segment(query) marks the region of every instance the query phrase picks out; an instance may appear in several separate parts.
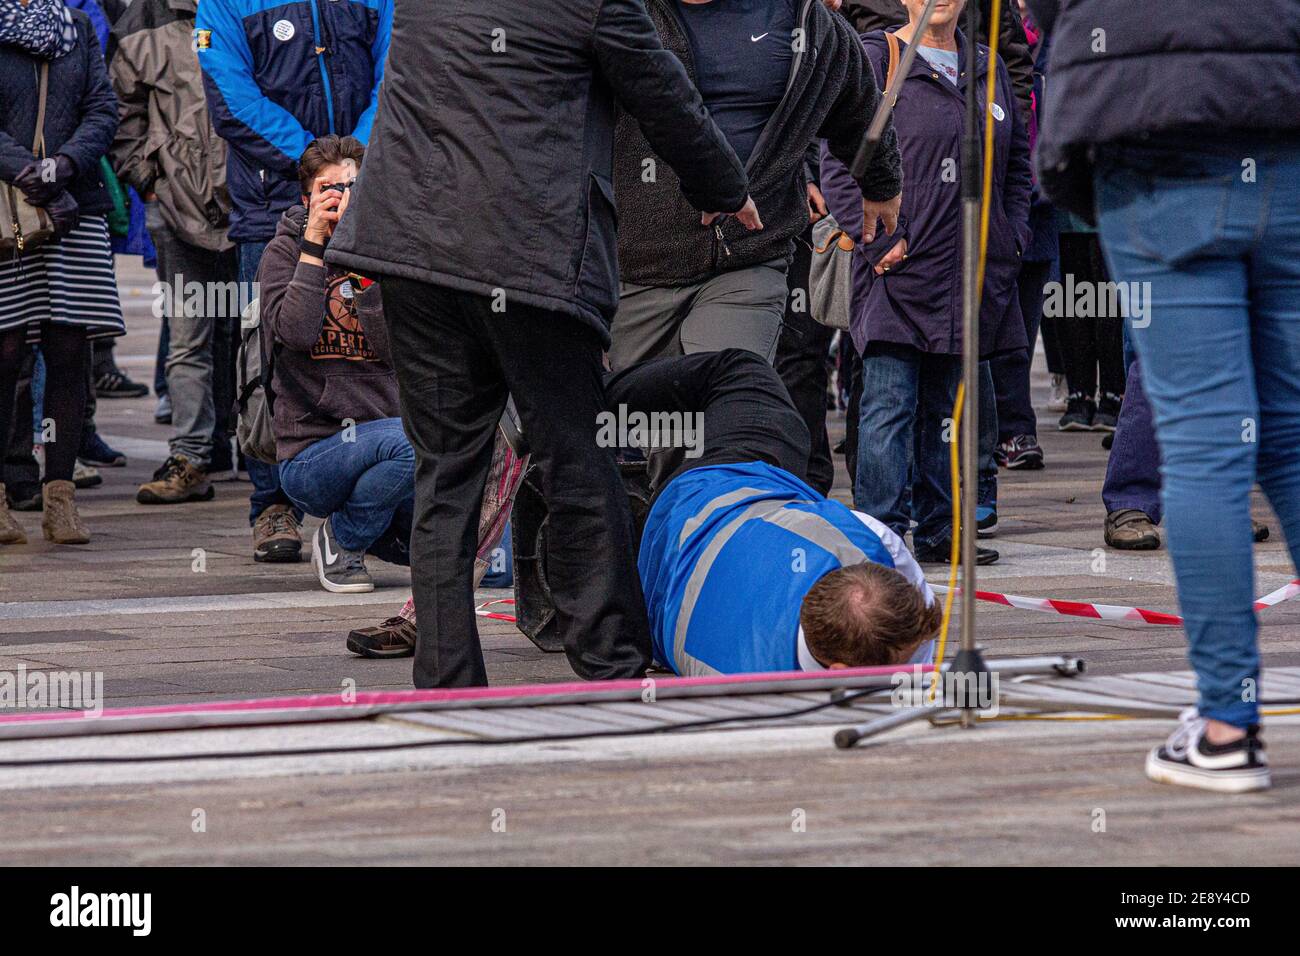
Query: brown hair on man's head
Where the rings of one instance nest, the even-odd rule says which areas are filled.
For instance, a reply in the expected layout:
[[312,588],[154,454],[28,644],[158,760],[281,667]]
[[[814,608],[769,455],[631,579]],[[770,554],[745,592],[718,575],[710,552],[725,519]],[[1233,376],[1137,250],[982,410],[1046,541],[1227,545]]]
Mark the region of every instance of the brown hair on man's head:
[[837,664],[854,667],[900,664],[910,659],[922,642],[936,636],[940,628],[942,613],[938,603],[928,604],[923,593],[896,570],[869,562],[842,567],[823,576],[805,596],[801,606],[800,620],[808,650],[825,666]]
[[298,162],[298,171],[302,196],[310,196],[314,190],[315,181],[321,170],[328,166],[340,164],[350,160],[359,168],[363,159],[365,148],[361,141],[350,135],[341,136],[333,134],[328,134],[313,140],[304,151]]

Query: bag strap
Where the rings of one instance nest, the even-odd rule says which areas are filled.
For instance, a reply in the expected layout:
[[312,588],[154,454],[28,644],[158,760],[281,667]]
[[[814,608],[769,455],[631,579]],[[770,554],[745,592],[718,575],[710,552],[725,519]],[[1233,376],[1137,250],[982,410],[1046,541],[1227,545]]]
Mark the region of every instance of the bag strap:
[[32,152],[39,158],[44,158],[45,149],[44,140],[44,126],[46,111],[48,84],[48,72],[49,66],[48,61],[42,61],[40,68],[38,107]]
[[886,94],[893,87],[900,60],[900,41],[893,32],[885,32],[888,48],[888,61],[885,90]]

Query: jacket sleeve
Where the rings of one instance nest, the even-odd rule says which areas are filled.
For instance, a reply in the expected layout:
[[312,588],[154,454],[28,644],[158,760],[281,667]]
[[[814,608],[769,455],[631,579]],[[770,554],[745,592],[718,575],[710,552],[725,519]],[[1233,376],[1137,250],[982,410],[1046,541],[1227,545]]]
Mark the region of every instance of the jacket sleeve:
[[851,175],[847,163],[834,156],[829,150],[828,144],[823,144],[821,155],[821,189],[829,211],[839,226],[857,243],[857,250],[872,264],[876,263],[899,241],[908,238],[908,222],[906,216],[900,212],[898,225],[893,235],[887,235],[883,229],[879,229],[873,242],[866,246],[862,245],[863,214],[862,195],[859,185]]
[[197,6],[196,29],[209,31],[207,46],[197,50],[214,130],[230,144],[265,168],[291,175],[299,158],[313,138],[291,113],[264,96],[254,80],[252,58],[240,19],[235,16],[226,0],[205,0]]
[[[847,167],[851,167],[861,141],[882,99],[873,67],[859,38],[853,34],[847,22],[823,9],[819,12],[832,20],[836,54],[847,61],[843,84],[832,108],[817,135],[826,139],[831,153]],[[902,187],[901,157],[896,134],[891,117],[886,125],[871,161],[858,184],[865,198],[874,201],[883,201],[898,195]]]
[[0,129],[0,180],[11,182],[29,164],[35,160],[29,144],[21,143]]
[[[1007,220],[1015,234],[1018,252],[1023,252],[1028,246],[1031,236],[1029,215],[1033,186],[1032,169],[1026,122],[1018,109],[1012,109],[1012,134],[1003,193],[1003,204]],[[1000,61],[997,65],[1000,76],[1000,82],[1009,86],[1011,81],[1005,64]]]
[[80,45],[84,45],[86,69],[78,110],[81,118],[76,132],[55,151],[71,160],[79,176],[88,175],[99,163],[100,159],[108,154],[118,127],[118,103],[111,88],[99,43],[88,27],[80,32]]
[[158,174],[158,167],[153,157],[146,152],[149,120],[148,109],[152,77],[143,76],[141,65],[133,60],[134,45],[125,48],[115,33],[110,44],[109,76],[119,103],[120,123],[109,155],[116,173],[143,196],[149,192]]
[[393,5],[392,0],[381,0],[377,6],[379,21],[375,39],[372,45],[371,53],[373,64],[373,81],[369,104],[359,118],[352,135],[363,143],[368,145],[376,113],[380,89],[392,31]]
[[1013,0],[1005,0],[1001,5],[1001,28],[999,38],[999,53],[1007,67],[1014,92],[1017,106],[1027,124],[1032,108],[1034,85],[1034,62],[1022,21]]
[[325,267],[301,261],[298,247],[287,237],[279,237],[267,246],[258,273],[260,318],[273,339],[293,351],[307,352],[318,342],[327,311]]
[[682,193],[695,208],[707,212],[734,212],[744,205],[748,192],[748,180],[742,164],[710,116],[680,60],[663,47],[654,25],[641,0],[604,0],[597,14],[593,39],[596,62],[625,110],[636,120],[654,152],[668,163],[681,181]]

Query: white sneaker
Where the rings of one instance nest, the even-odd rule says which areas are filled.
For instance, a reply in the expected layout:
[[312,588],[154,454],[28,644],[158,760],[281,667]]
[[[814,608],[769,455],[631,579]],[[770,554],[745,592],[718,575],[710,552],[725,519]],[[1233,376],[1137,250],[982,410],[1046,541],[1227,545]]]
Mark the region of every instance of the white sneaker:
[[1245,737],[1226,745],[1212,744],[1205,736],[1206,721],[1194,707],[1184,710],[1180,716],[1180,725],[1163,745],[1152,750],[1146,759],[1146,775],[1154,781],[1229,793],[1237,793],[1268,789],[1272,783],[1258,725],[1249,728]]
[[98,486],[104,482],[97,468],[78,460],[74,465],[73,480],[74,486],[78,489],[85,489]]
[[1068,405],[1068,397],[1069,391],[1064,375],[1053,373],[1051,377],[1050,394],[1046,409],[1050,412],[1066,412]]

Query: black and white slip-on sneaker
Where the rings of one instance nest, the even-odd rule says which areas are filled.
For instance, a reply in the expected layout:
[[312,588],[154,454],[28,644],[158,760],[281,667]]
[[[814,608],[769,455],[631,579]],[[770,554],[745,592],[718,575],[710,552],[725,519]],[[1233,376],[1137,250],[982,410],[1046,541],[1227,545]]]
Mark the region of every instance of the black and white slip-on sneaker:
[[1195,708],[1189,708],[1180,715],[1180,725],[1163,745],[1152,750],[1146,759],[1146,775],[1154,781],[1229,793],[1238,793],[1267,789],[1272,785],[1258,724],[1248,728],[1246,736],[1229,744],[1215,745],[1205,737],[1206,720],[1199,715]]
[[326,590],[336,593],[370,592],[374,590],[373,580],[364,563],[364,553],[343,549],[335,538],[332,528],[332,519],[326,519],[318,528],[313,537],[313,548],[312,561],[321,584]]

